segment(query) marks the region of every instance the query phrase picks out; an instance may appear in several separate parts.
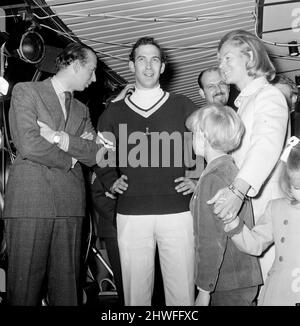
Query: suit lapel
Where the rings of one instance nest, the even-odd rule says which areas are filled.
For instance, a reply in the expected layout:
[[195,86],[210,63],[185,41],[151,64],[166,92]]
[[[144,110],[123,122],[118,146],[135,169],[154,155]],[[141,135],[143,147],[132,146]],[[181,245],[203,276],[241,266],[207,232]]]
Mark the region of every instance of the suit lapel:
[[48,125],[55,130],[63,130],[64,128],[65,119],[64,118],[62,109],[57,94],[56,94],[52,84],[50,78],[49,78],[44,81],[44,86],[45,86],[43,90],[41,90],[41,97],[48,111],[48,112],[52,119],[50,119],[54,122],[54,126],[52,126]]
[[80,105],[77,101],[77,100],[73,98],[71,102],[71,104],[69,116],[65,126],[65,131],[70,134],[75,135],[80,125],[84,118],[82,109]]
[[[40,95],[51,118],[51,123],[48,124],[51,129],[58,130],[63,130],[68,133],[72,135],[76,135],[76,133],[81,123],[84,119],[82,107],[82,104],[74,98],[72,99],[71,104],[69,116],[67,122],[65,120],[61,106],[60,102],[51,82],[50,77],[43,82],[44,84],[40,91]],[[44,121],[45,123],[49,122],[49,121]]]

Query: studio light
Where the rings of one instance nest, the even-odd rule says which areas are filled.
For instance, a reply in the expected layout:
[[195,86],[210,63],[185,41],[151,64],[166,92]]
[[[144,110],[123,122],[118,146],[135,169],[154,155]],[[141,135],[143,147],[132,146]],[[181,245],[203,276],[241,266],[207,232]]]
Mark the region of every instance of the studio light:
[[23,35],[19,35],[10,37],[5,46],[6,50],[11,56],[18,57],[26,62],[34,64],[39,63],[43,59],[45,52],[45,47],[43,38],[40,34],[33,30],[27,30]]
[[289,55],[292,56],[298,56],[299,54],[298,46],[297,45],[297,41],[292,41],[287,44],[291,45],[289,47]]
[[10,33],[6,35],[0,35],[5,41],[5,55],[8,56],[22,59],[24,62],[35,64],[40,62],[43,58],[45,54],[45,46],[44,41],[42,37],[38,32],[41,28],[29,8],[25,10],[27,11],[22,12],[22,18],[14,23],[14,27]]
[[41,35],[34,31],[28,31],[22,36],[18,50],[17,50],[20,57],[22,59],[27,62],[32,63],[34,64],[39,62],[43,59],[45,52],[44,41]]

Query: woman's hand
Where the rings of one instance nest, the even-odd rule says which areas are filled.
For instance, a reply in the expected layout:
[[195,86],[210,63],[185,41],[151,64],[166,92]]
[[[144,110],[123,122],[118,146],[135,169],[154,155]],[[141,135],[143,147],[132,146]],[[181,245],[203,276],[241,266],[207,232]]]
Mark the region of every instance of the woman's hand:
[[242,199],[241,199],[237,196],[227,187],[222,189],[221,189],[216,193],[214,197],[207,201],[207,204],[214,204],[214,213],[217,214],[220,219],[226,224],[232,222],[236,217],[242,205],[243,201]]

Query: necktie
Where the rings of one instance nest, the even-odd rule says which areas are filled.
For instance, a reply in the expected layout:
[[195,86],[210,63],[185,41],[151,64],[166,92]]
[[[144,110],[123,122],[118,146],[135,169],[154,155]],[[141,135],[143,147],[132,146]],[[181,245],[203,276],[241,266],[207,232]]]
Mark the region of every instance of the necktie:
[[69,116],[70,109],[72,96],[71,92],[66,91],[65,93],[64,91],[65,97],[65,102],[66,118],[66,122]]

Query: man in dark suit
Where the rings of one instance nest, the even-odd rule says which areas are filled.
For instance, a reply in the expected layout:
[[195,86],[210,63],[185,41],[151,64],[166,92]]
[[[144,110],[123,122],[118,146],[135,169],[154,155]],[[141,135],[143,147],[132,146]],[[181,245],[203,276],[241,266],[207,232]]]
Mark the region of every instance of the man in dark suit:
[[91,186],[90,184],[92,202],[95,210],[94,215],[94,220],[96,228],[96,233],[99,238],[105,240],[105,246],[112,269],[114,275],[114,279],[118,295],[118,302],[120,305],[124,305],[124,300],[122,278],[119,250],[117,239],[116,214],[116,197],[111,194],[107,191],[99,178],[93,172],[91,179]]
[[74,91],[82,91],[96,80],[95,71],[97,64],[97,57],[91,48],[80,44],[70,44],[57,58],[58,71],[55,76],[44,81],[19,83],[13,88],[9,118],[11,136],[17,151],[17,156],[11,168],[5,197],[4,214],[8,260],[7,283],[7,300],[9,305],[40,305],[43,293],[42,289],[46,288],[49,305],[78,305],[81,292],[79,284],[81,236],[86,203],[84,177],[79,162],[89,166],[96,164],[96,158],[101,159],[106,151],[105,147],[98,145],[95,140],[96,135],[90,120],[88,108],[72,96],[69,103],[64,102]]

